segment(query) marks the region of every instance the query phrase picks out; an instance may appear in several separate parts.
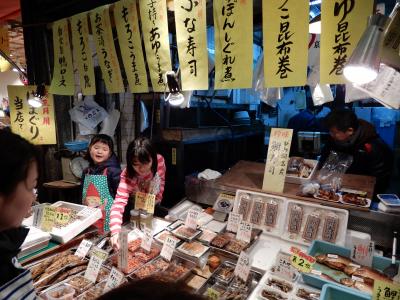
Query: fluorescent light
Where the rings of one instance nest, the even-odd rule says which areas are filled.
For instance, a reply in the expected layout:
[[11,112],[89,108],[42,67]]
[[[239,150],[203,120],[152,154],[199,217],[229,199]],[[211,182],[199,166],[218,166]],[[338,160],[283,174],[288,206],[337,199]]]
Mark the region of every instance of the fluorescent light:
[[343,73],[346,78],[350,81],[354,83],[359,85],[368,83],[372,81],[377,78],[378,72],[378,71],[367,66],[360,66],[352,65],[344,68]]
[[38,97],[33,97],[35,98],[28,99],[28,104],[33,107],[36,108],[38,108],[42,106],[43,104],[42,99]]
[[321,21],[317,21],[315,22],[311,22],[309,25],[309,33],[317,34],[321,34]]

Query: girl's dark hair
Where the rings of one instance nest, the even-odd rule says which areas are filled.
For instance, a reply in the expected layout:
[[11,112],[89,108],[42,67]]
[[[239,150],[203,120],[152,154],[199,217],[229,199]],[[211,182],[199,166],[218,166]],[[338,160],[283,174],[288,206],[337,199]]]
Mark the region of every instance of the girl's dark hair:
[[139,137],[130,143],[127,150],[126,154],[127,170],[127,174],[130,179],[137,175],[133,167],[133,160],[138,160],[141,164],[149,163],[151,157],[152,163],[151,169],[154,176],[157,171],[158,164],[157,157],[157,153],[155,149],[148,138],[143,137]]
[[97,134],[92,137],[92,138],[89,145],[88,150],[85,156],[85,159],[89,162],[90,166],[93,166],[95,164],[93,160],[90,155],[90,149],[95,143],[100,142],[106,144],[110,149],[110,158],[114,153],[114,146],[113,141],[111,137],[105,134]]
[[32,144],[18,135],[8,131],[0,130],[0,194],[6,196],[10,196],[15,190],[19,182],[26,180],[31,162],[39,163],[39,153],[33,144]]

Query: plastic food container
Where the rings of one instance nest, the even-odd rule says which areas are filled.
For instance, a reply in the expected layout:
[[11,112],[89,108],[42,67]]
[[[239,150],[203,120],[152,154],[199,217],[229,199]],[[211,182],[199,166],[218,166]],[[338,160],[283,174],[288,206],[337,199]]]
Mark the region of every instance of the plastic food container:
[[368,296],[352,289],[342,286],[335,285],[331,284],[325,284],[322,289],[320,300],[333,300],[337,299],[346,300],[370,300],[372,296]]
[[54,300],[58,299],[67,300],[74,299],[74,296],[76,292],[74,288],[68,285],[64,284],[62,284],[49,291],[45,294],[47,299],[50,300]]

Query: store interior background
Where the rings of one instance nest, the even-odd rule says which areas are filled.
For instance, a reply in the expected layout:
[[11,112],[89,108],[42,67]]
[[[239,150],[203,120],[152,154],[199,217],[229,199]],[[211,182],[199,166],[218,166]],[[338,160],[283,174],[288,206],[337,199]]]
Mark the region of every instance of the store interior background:
[[[128,92],[121,94],[107,94],[101,79],[101,74],[95,56],[97,94],[94,99],[109,111],[113,106],[121,112],[121,118],[115,134],[116,152],[125,164],[125,153],[128,143],[140,134],[144,119],[141,113],[141,100],[146,108],[148,128],[143,132],[155,141],[160,152],[165,156],[167,164],[167,182],[164,205],[171,206],[182,198],[185,192],[185,177],[208,168],[214,169],[223,173],[239,160],[249,160],[263,162],[266,157],[269,131],[270,127],[286,127],[289,119],[300,111],[296,108],[295,95],[299,88],[284,88],[284,97],[275,108],[265,105],[252,90],[222,90],[215,92],[211,89],[206,92],[193,92],[191,108],[185,109],[171,107],[164,103],[159,94],[132,94]],[[6,85],[21,84],[26,80],[31,84],[50,83],[53,60],[51,22],[107,4],[112,4],[116,1],[40,0],[8,0],[0,2],[0,21],[8,24],[13,35],[10,43],[16,63],[28,74],[25,78],[12,70],[0,73],[0,97],[7,97]],[[70,121],[68,112],[77,97],[61,96],[55,95],[58,145],[41,147],[43,155],[41,183],[63,178],[60,157],[69,154],[63,148],[63,143],[80,137],[78,127]],[[392,184],[388,191],[400,194],[399,157],[399,111],[385,108],[373,100],[360,102],[355,102],[353,106],[358,116],[375,124],[379,133],[395,152],[396,161],[393,171]],[[261,1],[254,1],[254,67],[262,50],[261,21]],[[214,37],[212,23],[212,1],[207,1],[208,46],[209,56],[213,57],[214,45]],[[176,44],[173,12],[169,12],[169,26],[173,64],[178,67]],[[331,86],[336,100],[325,106],[343,107],[343,87]],[[54,194],[49,194],[47,190],[39,189],[40,202],[55,202]],[[385,11],[388,16],[394,6],[396,0],[376,1],[385,4]],[[318,13],[320,5],[317,1],[310,1],[310,16]],[[240,111],[248,111],[249,119],[238,118]],[[183,133],[188,137],[181,141],[176,141],[175,136]],[[209,76],[212,85],[213,72]],[[325,108],[320,116],[327,114]]]

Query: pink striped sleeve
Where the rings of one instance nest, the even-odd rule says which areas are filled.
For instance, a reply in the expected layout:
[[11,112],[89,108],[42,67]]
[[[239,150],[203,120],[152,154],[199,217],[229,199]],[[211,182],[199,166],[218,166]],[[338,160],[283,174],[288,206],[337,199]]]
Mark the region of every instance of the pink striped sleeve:
[[156,202],[159,203],[161,202],[163,195],[165,183],[166,167],[164,157],[159,154],[157,154],[157,161],[158,163],[157,172],[161,180],[160,183],[160,187],[159,192],[156,196]]
[[110,219],[110,229],[112,234],[119,232],[121,228],[123,213],[128,201],[129,196],[135,187],[135,181],[128,178],[126,169],[125,168],[121,174],[121,179],[117,191],[115,199],[111,208]]

